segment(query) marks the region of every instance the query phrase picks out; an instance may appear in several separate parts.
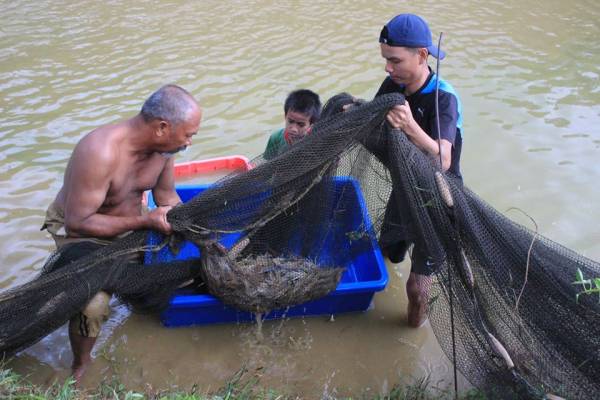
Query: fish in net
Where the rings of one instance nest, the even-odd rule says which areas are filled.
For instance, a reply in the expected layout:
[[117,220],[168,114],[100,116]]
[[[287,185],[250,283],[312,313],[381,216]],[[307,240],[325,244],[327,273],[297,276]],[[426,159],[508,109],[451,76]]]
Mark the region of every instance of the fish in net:
[[[391,132],[384,121],[388,109],[405,101],[401,95],[389,94],[339,112],[352,98],[346,94],[332,98],[323,109],[324,118],[314,125],[313,133],[271,161],[256,158],[250,171],[226,177],[192,200],[169,211],[168,218],[177,239],[191,241],[202,249],[202,258],[147,266],[122,261],[130,254],[149,249],[146,243],[147,232],[137,232],[68,265],[52,270],[53,256],[48,262],[47,271],[27,284],[0,293],[0,353],[9,354],[26,347],[65,322],[99,290],[106,290],[145,311],[163,308],[172,292],[185,281],[202,276],[211,292],[229,304],[255,312],[284,307],[299,300],[317,297],[334,288],[341,274],[340,264],[319,256],[321,247],[328,245],[349,261],[359,256],[360,246],[351,246],[374,232],[350,230],[336,240],[327,235],[349,210],[338,199],[343,188],[334,183],[338,177],[349,177],[359,184],[376,235],[380,234],[387,207],[395,207],[408,240],[424,249],[438,267],[429,296],[428,310],[432,328],[444,352],[471,383],[494,397],[542,399],[551,395],[584,400],[600,392],[600,303],[590,296],[581,296],[577,302],[578,287],[572,284],[579,269],[585,276],[600,277],[600,264],[573,252],[508,219],[463,185],[461,180],[441,171],[437,162],[422,153],[400,132]],[[239,234],[239,247],[224,249],[215,244],[230,234]]]
[[269,254],[264,254],[256,256],[248,256],[237,260],[216,243],[202,250],[202,266],[201,275],[210,293],[220,299],[226,304],[240,310],[259,314],[263,314],[273,310],[285,308],[323,297],[336,288],[344,269],[337,267],[321,267],[308,258],[296,256],[284,257],[276,257]]

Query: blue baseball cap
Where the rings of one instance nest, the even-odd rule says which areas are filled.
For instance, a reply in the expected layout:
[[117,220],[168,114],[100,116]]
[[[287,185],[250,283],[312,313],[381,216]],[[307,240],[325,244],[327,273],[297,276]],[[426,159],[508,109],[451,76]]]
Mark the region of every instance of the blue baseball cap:
[[437,46],[433,45],[431,32],[425,20],[418,16],[413,14],[400,14],[391,19],[383,28],[380,34],[379,42],[384,43],[390,46],[414,48],[426,48],[431,55],[436,58],[442,59],[446,56],[444,51],[439,50]]

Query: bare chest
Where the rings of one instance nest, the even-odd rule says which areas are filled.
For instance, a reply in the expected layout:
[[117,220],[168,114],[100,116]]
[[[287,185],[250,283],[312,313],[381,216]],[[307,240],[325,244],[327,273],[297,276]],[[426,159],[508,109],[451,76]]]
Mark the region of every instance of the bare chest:
[[144,191],[153,189],[157,184],[160,176],[166,164],[166,158],[156,154],[144,159],[136,159],[132,157],[124,157],[112,174],[110,185],[103,206],[114,206],[127,201],[138,201]]

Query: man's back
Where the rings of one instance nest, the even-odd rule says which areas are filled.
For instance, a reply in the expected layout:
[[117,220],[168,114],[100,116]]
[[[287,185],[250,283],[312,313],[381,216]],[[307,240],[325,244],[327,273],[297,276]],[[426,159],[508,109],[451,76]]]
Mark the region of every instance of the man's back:
[[103,190],[105,193],[97,211],[102,214],[120,216],[128,216],[139,215],[142,196],[144,191],[153,189],[156,185],[160,176],[168,165],[169,160],[156,152],[136,152],[128,143],[127,136],[136,136],[126,121],[113,125],[103,126],[87,134],[76,146],[65,171],[63,187],[58,194],[55,201],[57,206],[65,210],[68,198],[73,196],[83,198],[88,194],[81,192],[86,190],[93,191]]

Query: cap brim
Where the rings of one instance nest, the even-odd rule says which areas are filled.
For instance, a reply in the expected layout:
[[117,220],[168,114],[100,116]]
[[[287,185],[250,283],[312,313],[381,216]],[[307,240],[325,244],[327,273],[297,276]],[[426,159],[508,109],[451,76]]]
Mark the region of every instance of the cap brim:
[[438,59],[444,59],[446,53],[438,48],[437,46],[433,45],[426,48],[428,49],[429,54]]

